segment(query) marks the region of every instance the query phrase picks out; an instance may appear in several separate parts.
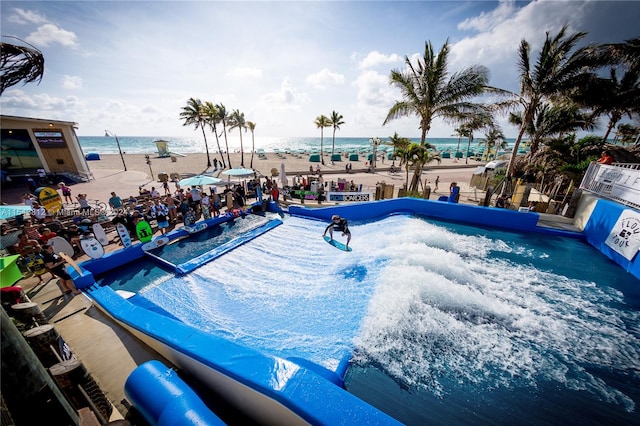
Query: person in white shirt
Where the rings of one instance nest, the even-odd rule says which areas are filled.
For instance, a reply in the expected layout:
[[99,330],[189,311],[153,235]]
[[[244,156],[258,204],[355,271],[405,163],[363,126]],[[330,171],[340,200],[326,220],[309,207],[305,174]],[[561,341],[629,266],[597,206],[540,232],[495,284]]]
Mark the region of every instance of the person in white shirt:
[[192,204],[192,207],[196,213],[200,213],[201,209],[201,195],[200,191],[196,186],[192,187],[190,191]]
[[201,200],[202,210],[203,215],[205,219],[207,219],[211,217],[211,212],[210,207],[211,209],[210,203],[210,199],[206,192],[203,192]]
[[47,214],[47,210],[37,202],[33,202],[32,204],[33,210],[32,216],[38,223],[42,223],[44,220]]

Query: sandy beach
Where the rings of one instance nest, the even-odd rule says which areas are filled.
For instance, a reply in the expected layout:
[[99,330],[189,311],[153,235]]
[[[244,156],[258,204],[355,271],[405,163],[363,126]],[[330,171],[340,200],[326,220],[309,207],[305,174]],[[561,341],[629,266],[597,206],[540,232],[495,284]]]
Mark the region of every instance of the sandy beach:
[[[148,156],[152,164],[148,165],[144,154],[124,154],[124,160],[128,171],[124,172],[122,160],[118,154],[100,154],[100,160],[87,162],[95,180],[91,182],[74,185],[72,189],[74,196],[80,191],[87,193],[90,199],[108,200],[110,191],[114,191],[123,198],[130,195],[136,195],[140,186],[150,190],[153,185],[160,189],[161,184],[158,175],[164,173],[168,175],[178,173],[182,178],[198,174],[206,174],[227,179],[222,173],[223,169],[207,168],[207,155],[203,153],[177,157],[175,162],[169,157]],[[324,164],[308,162],[308,156],[296,156],[289,154],[279,154],[268,152],[265,159],[259,159],[257,155],[253,157],[253,168],[262,176],[272,176],[272,168],[279,172],[283,163],[289,180],[297,175],[306,176],[311,175],[309,167],[313,167],[314,175],[318,164],[326,182],[343,178],[363,186],[363,190],[375,191],[375,186],[381,182],[395,186],[394,195],[405,182],[407,173],[403,170],[393,174],[388,171],[392,162],[386,159],[383,164],[379,159],[375,173],[366,173],[368,165],[365,161],[352,162],[352,172],[347,174],[345,170],[346,161],[331,163],[327,157]],[[435,162],[427,166],[423,172],[423,182],[426,178],[434,190],[436,177],[440,176],[438,188],[435,194],[448,195],[449,184],[455,180],[461,188],[460,202],[472,202],[466,198],[474,198],[474,191],[468,184],[477,166],[484,164],[470,160],[469,164],[451,159],[443,159],[441,163]],[[241,153],[231,153],[231,165],[236,168],[241,166]],[[244,164],[245,168],[251,168],[251,154],[244,153]],[[214,154],[209,154],[213,163]],[[170,188],[174,190],[174,185],[170,183]],[[217,160],[221,158],[216,154]]]
[[[183,178],[198,174],[206,174],[228,180],[221,168],[207,167],[207,157],[205,153],[189,154],[185,156],[176,156],[173,162],[171,157],[159,157],[154,153],[149,155],[150,165],[148,164],[144,154],[125,154],[124,159],[127,169],[125,173],[120,154],[100,154],[100,160],[86,161],[94,179],[89,182],[72,185],[71,189],[73,197],[80,193],[86,193],[89,200],[93,203],[97,200],[107,202],[113,190],[122,198],[138,194],[140,186],[150,190],[154,186],[162,193],[158,175],[162,173],[169,175],[176,173]],[[363,191],[375,191],[376,185],[383,182],[388,185],[394,185],[394,198],[406,180],[406,170],[395,173],[388,172],[392,162],[388,160],[378,162],[374,173],[365,172],[369,165],[364,161],[351,161],[352,167],[351,174],[345,171],[346,161],[331,163],[326,156],[324,165],[314,162],[308,162],[308,155],[279,154],[272,152],[267,152],[264,158],[253,157],[253,167],[260,176],[272,176],[272,168],[279,173],[283,163],[290,183],[294,176],[299,175],[307,177],[311,175],[310,165],[315,175],[318,164],[325,182],[336,181],[340,178],[362,185]],[[460,187],[460,203],[477,204],[478,198],[483,196],[482,191],[476,191],[468,185],[475,168],[485,163],[470,160],[466,165],[464,160],[444,159],[439,163],[435,162],[426,166],[422,174],[423,181],[428,180],[432,190],[431,199],[448,194],[450,183],[456,181]],[[2,201],[7,204],[20,204],[26,188],[15,186],[3,189]],[[232,167],[241,167],[241,153],[231,153],[230,157]],[[250,153],[244,153],[244,166],[249,169],[252,165]],[[440,177],[437,191],[435,187],[435,178]],[[170,183],[170,190],[174,190],[175,186]],[[212,163],[215,155],[210,153]],[[216,158],[220,161],[220,155],[216,154]]]

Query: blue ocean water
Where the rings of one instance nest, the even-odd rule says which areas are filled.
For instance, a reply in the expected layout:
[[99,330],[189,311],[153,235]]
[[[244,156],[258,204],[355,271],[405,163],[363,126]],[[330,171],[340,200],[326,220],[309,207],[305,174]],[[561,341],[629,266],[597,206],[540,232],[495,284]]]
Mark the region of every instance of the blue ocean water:
[[[194,133],[194,137],[143,136],[137,137],[117,136],[123,153],[134,154],[151,154],[157,151],[154,141],[164,140],[169,142],[169,150],[178,153],[205,153],[205,141]],[[261,149],[268,152],[279,150],[283,151],[288,150],[320,150],[321,144],[321,137],[255,137],[255,150]],[[79,141],[84,153],[95,152],[101,154],[118,154],[118,149],[115,138],[100,136],[80,136]],[[335,149],[339,151],[353,149],[357,150],[371,148],[370,137],[335,137]],[[439,150],[457,150],[459,145],[460,151],[465,152],[467,147],[468,141],[463,138],[459,142],[458,138],[427,138],[428,142],[435,146]],[[240,143],[238,137],[228,137],[229,152],[240,151]],[[210,152],[217,152],[218,148],[215,138],[207,136],[207,142]],[[251,137],[243,137],[243,147],[245,152],[250,152],[252,147]],[[333,141],[331,137],[325,137],[322,142],[323,149],[328,150],[332,149]],[[480,148],[478,138],[471,145],[469,150],[476,151]],[[222,137],[220,143],[221,150],[227,150]],[[513,139],[507,139],[508,145],[513,146]],[[384,142],[388,142],[388,138],[379,138]],[[419,142],[418,138],[411,141]]]

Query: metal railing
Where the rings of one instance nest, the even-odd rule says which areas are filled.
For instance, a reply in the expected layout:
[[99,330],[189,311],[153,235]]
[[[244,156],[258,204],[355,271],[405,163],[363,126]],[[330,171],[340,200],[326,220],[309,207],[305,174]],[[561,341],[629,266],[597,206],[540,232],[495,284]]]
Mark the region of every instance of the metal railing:
[[580,189],[588,191],[601,197],[609,199],[636,209],[640,209],[640,163],[615,163],[611,165],[607,165],[596,163],[590,164],[580,185]]

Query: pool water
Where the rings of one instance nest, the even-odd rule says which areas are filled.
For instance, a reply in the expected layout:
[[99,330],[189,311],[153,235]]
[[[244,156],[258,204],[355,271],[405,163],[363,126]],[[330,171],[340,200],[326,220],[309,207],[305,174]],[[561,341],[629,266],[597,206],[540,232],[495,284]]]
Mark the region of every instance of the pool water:
[[129,280],[136,280],[137,291],[154,304],[194,327],[282,357],[303,357],[333,370],[350,353],[354,355],[344,383],[348,390],[406,424],[499,423],[637,423],[640,394],[640,282],[583,241],[568,238],[518,234],[440,222],[407,216],[392,216],[376,222],[351,224],[353,253],[340,252],[321,239],[326,223],[293,217],[283,217],[283,224],[185,276],[178,276],[150,262],[123,269],[118,281],[104,281],[115,289],[127,287]]

